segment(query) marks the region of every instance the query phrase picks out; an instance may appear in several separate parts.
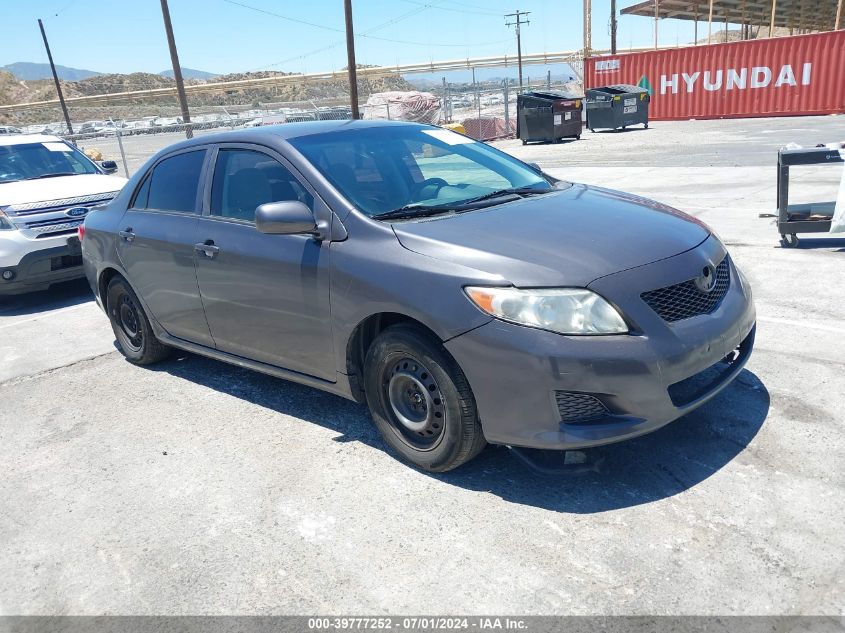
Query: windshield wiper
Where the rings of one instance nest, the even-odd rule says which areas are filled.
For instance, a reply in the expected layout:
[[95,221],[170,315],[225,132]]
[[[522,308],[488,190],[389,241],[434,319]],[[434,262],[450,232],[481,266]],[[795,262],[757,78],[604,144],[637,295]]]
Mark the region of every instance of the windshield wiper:
[[66,176],[72,176],[77,174],[73,172],[65,172],[63,173],[55,173],[47,174],[25,178],[22,180],[32,180],[50,178]]
[[426,217],[449,212],[458,212],[478,208],[477,203],[496,198],[506,196],[516,197],[522,195],[540,194],[554,191],[554,189],[540,190],[528,187],[517,187],[494,191],[471,199],[436,205],[426,205],[418,203],[412,204],[371,216],[375,219],[409,219],[419,217]]
[[426,205],[415,203],[371,216],[375,219],[401,219],[421,217],[426,217],[452,211],[461,206],[455,204],[433,205]]
[[555,190],[552,188],[540,190],[530,187],[515,187],[498,190],[467,200],[460,202],[461,206],[467,205],[498,197],[510,195],[525,195],[549,193]]

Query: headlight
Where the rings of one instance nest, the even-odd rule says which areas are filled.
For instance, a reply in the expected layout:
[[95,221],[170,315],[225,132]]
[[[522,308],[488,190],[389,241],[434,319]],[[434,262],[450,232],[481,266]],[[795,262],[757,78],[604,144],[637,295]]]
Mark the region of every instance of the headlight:
[[0,231],[5,230],[14,230],[15,227],[3,211],[4,210],[0,209]]
[[587,289],[528,289],[485,287],[466,287],[465,291],[475,305],[490,315],[503,320],[523,325],[571,335],[622,334],[628,332],[628,328],[618,311],[599,295]]

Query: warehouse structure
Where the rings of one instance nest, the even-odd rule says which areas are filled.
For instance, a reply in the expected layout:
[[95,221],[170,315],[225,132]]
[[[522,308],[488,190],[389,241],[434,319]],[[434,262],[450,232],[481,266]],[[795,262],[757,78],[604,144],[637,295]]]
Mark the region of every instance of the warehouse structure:
[[775,33],[776,28],[785,29],[789,35],[823,31],[838,30],[842,25],[843,0],[646,0],[620,10],[621,14],[649,17],[655,19],[655,44],[659,20],[669,18],[695,21],[696,25],[696,42],[699,21],[707,22],[708,44],[712,41],[713,24],[731,24],[741,24],[742,39],[751,39],[763,28],[767,34]]

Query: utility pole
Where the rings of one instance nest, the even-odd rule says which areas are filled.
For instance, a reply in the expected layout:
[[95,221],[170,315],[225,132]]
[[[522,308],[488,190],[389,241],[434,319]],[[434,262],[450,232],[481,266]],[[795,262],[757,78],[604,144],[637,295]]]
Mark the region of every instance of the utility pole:
[[531,23],[527,20],[523,21],[522,17],[529,15],[531,12],[524,12],[517,10],[513,14],[505,14],[505,18],[514,18],[515,21],[511,22],[506,22],[506,26],[515,26],[517,42],[518,61],[519,83],[520,92],[522,91],[523,83],[522,61],[521,50],[521,25],[525,24],[526,25]]
[[63,95],[59,80],[44,28],[41,19],[38,19],[38,23],[42,36],[50,65],[60,103],[69,134],[73,135],[73,130],[68,111]]
[[610,0],[610,8],[611,12],[610,25],[611,47],[611,54],[616,56],[617,48],[617,27],[616,4],[616,0]]
[[770,25],[769,38],[773,38],[774,36],[775,20],[776,16],[777,0],[773,0],[772,4]]
[[348,66],[348,75],[350,87],[350,101],[352,116],[353,119],[359,119],[358,93],[357,78],[357,68],[354,45],[354,39],[353,22],[351,0],[344,0],[346,35]]
[[[178,57],[167,0],[160,0],[169,49],[182,115],[183,123],[190,124],[190,117],[180,64]],[[189,124],[186,128],[186,138],[193,138],[192,128]]]
[[712,24],[714,9],[714,0],[709,0],[709,9],[708,26],[708,30],[707,45],[711,44],[712,36]]
[[591,50],[591,32],[592,34],[591,21],[592,14],[591,9],[591,0],[583,0],[583,57],[585,61],[590,56]]
[[655,6],[654,29],[654,49],[657,50],[658,48],[658,37],[659,11],[659,4],[660,0],[655,0]]

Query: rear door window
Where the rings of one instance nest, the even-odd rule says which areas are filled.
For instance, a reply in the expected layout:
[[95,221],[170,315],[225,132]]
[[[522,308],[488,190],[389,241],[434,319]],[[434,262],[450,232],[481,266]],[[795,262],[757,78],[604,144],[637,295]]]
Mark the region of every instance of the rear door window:
[[[197,195],[206,150],[199,150],[179,154],[165,159],[160,162],[154,167],[148,180],[149,184],[143,183],[142,188],[148,187],[147,199],[145,208],[159,210],[192,213],[198,212]],[[139,195],[135,206],[140,208],[141,195]],[[145,193],[139,190],[139,194]]]

